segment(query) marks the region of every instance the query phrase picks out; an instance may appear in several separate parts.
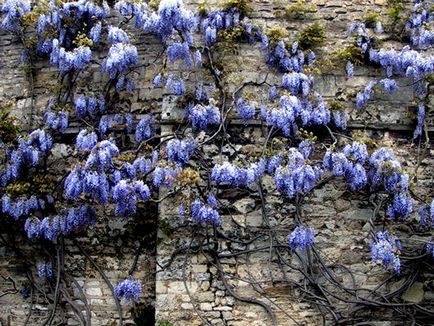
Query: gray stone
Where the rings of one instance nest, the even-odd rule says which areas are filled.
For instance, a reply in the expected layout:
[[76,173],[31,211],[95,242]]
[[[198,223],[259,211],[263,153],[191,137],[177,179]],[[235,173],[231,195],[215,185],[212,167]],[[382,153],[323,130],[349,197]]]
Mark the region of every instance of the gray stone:
[[249,198],[242,198],[244,199],[237,200],[233,205],[239,213],[246,214],[254,210],[255,206],[255,202],[253,199]]
[[423,301],[424,296],[423,283],[419,282],[415,282],[408,290],[403,293],[402,298],[405,301],[413,303],[419,303]]

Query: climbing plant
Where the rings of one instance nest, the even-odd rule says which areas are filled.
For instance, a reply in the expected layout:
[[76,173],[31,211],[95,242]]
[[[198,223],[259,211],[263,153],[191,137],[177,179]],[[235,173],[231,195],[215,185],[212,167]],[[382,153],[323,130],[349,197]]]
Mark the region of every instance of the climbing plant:
[[[275,187],[285,200],[295,204],[294,226],[284,243],[272,233],[267,233],[271,250],[284,250],[294,256],[306,251],[312,259],[302,261],[306,268],[301,269],[309,288],[299,285],[309,299],[324,306],[335,322],[351,323],[352,318],[331,305],[327,298],[337,295],[324,291],[312,275],[312,265],[317,264],[325,278],[353,297],[349,302],[366,307],[393,307],[397,313],[406,316],[403,303],[392,302],[375,289],[362,296],[356,289],[345,288],[321,260],[321,249],[315,245],[315,237],[321,232],[306,224],[301,208],[315,188],[336,179],[342,179],[350,192],[367,192],[378,195],[370,225],[372,262],[383,265],[385,272],[398,277],[400,273],[411,273],[416,261],[432,263],[434,248],[433,241],[422,241],[416,250],[403,257],[401,241],[387,227],[394,223],[420,223],[423,230],[434,228],[434,201],[430,198],[421,198],[412,191],[417,185],[399,161],[393,149],[381,147],[365,137],[352,137],[347,128],[350,112],[338,99],[328,103],[314,90],[315,52],[326,40],[326,30],[315,22],[295,36],[278,27],[266,29],[255,23],[249,1],[226,1],[218,8],[208,8],[204,2],[196,12],[188,10],[180,0],[142,1],[133,0],[117,1],[94,0],[64,1],[47,1],[5,0],[1,27],[17,37],[23,48],[22,61],[29,78],[37,74],[35,63],[52,66],[57,72],[57,84],[42,116],[44,123],[27,132],[17,127],[10,115],[0,110],[0,188],[2,224],[15,224],[35,249],[34,260],[27,258],[29,280],[22,289],[23,298],[28,299],[30,293],[50,291],[52,295],[46,298],[52,310],[45,324],[51,324],[62,300],[69,301],[63,280],[72,278],[63,259],[64,239],[72,239],[98,224],[108,223],[102,215],[123,217],[130,223],[136,223],[144,203],[172,200],[178,204],[179,217],[205,231],[202,236],[217,239],[222,236],[221,215],[225,209],[219,197],[223,189],[251,187],[261,197],[263,219],[268,218],[262,178],[267,175],[273,178]],[[399,49],[381,49],[380,36],[384,33],[381,23],[373,14],[349,26],[351,45],[335,54],[345,61],[349,79],[359,65],[371,65],[383,68],[386,76],[378,81],[371,81],[353,100],[361,111],[376,90],[391,93],[399,90],[398,77],[411,82],[417,95],[418,114],[414,138],[428,145],[429,139],[426,122],[426,104],[430,79],[434,70],[434,58],[428,51],[434,43],[433,2],[416,1],[403,31],[410,43]],[[263,150],[243,161],[219,159],[212,164],[204,159],[204,146],[212,143],[222,147],[229,143],[228,125],[238,119],[244,126],[259,123],[267,130]],[[163,118],[153,106],[138,111],[122,104],[143,80],[142,68],[153,73],[149,83],[165,97],[175,97],[182,112],[174,132],[164,134],[160,125]],[[279,77],[280,83],[274,83],[268,77],[261,81],[236,84],[228,76],[225,55],[240,44],[260,44],[269,74]],[[139,300],[142,290],[140,280],[133,279],[135,264],[127,276],[111,289],[119,310]],[[142,34],[153,35],[162,45],[153,61],[144,61],[137,47],[137,40]],[[311,17],[318,9],[299,3],[286,9],[285,19]],[[103,82],[85,87],[80,82],[90,72],[97,69],[104,75]],[[422,306],[414,306],[413,319],[433,317],[434,311]],[[71,148],[60,164],[55,158],[55,150],[61,143]],[[81,324],[90,323],[91,314],[78,308],[73,310]],[[209,254],[223,279],[218,252],[215,248]],[[267,97],[247,92],[247,85],[266,89]],[[275,324],[275,317],[270,307],[261,301],[251,301],[266,309]],[[73,241],[82,254],[96,266],[81,243]],[[80,127],[72,143],[68,132],[72,125]],[[393,9],[393,19],[398,19],[398,9]],[[419,222],[414,217],[414,211],[419,211]]]

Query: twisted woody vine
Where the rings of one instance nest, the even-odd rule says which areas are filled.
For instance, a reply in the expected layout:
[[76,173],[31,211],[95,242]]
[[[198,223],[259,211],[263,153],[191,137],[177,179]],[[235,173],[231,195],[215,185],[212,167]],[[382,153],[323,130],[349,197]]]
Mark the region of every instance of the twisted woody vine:
[[[268,230],[263,234],[283,264],[289,264],[283,253],[299,257],[303,267],[292,267],[303,273],[306,285],[294,284],[334,324],[352,324],[356,313],[347,315],[331,304],[329,298],[339,299],[336,294],[322,287],[313,273],[313,264],[328,282],[348,295],[341,300],[369,309],[387,308],[402,317],[422,321],[434,318],[434,309],[420,305],[407,305],[381,293],[378,289],[366,290],[344,287],[323,262],[321,250],[314,240],[322,232],[305,223],[302,208],[313,190],[329,182],[342,180],[350,192],[375,194],[370,229],[371,263],[380,265],[395,280],[413,273],[415,268],[433,269],[434,238],[417,243],[417,249],[408,250],[388,226],[398,223],[416,225],[425,235],[434,229],[434,199],[415,195],[417,177],[408,174],[392,148],[386,148],[346,129],[351,120],[347,107],[332,105],[315,91],[315,74],[319,73],[320,51],[304,38],[294,39],[283,29],[261,27],[252,19],[249,1],[230,0],[211,10],[205,5],[191,11],[179,0],[143,1],[65,0],[4,0],[1,28],[21,41],[23,63],[30,81],[38,75],[34,65],[41,63],[57,71],[58,85],[39,120],[44,122],[26,132],[13,125],[14,119],[6,114],[1,117],[9,129],[0,133],[0,190],[2,223],[12,223],[35,248],[34,260],[26,260],[29,281],[20,288],[24,300],[33,300],[34,292],[51,293],[46,299],[51,311],[45,325],[52,323],[63,299],[73,305],[64,286],[72,280],[61,256],[65,239],[71,239],[108,220],[101,215],[122,217],[131,224],[144,203],[174,200],[178,207],[178,218],[201,234],[216,241],[223,235],[221,217],[227,209],[218,196],[226,189],[246,189],[258,193],[262,201],[263,219],[267,214],[263,178],[271,175],[275,187],[285,201],[295,205],[294,226],[283,240]],[[414,131],[408,141],[419,145],[421,151],[427,150],[430,141],[427,123],[427,100],[434,70],[434,57],[430,54],[434,41],[434,1],[415,0],[402,25],[400,48],[382,48],[382,36],[387,32],[380,21],[368,24],[361,20],[348,26],[354,55],[347,57],[341,68],[352,78],[359,65],[373,66],[382,71],[383,78],[370,81],[354,94],[349,105],[361,114],[374,94],[400,92],[399,80],[405,80],[414,88],[416,113]],[[175,97],[183,112],[173,133],[161,134],[161,114],[149,107],[138,113],[116,104],[136,91],[141,69],[156,71],[149,82],[166,97]],[[230,143],[229,125],[236,121],[243,127],[260,126],[266,131],[262,152],[242,161],[220,157],[215,163],[205,162],[203,147],[215,143],[221,148]],[[234,85],[226,78],[222,53],[236,47],[238,42],[260,48],[269,72],[264,80]],[[129,275],[110,287],[119,311],[136,303],[142,295],[142,281],[133,278],[134,266]],[[161,53],[151,62],[144,62],[136,46],[140,35],[151,35],[161,42]],[[67,143],[73,150],[59,173],[59,162],[53,160],[53,148]],[[102,72],[102,82],[88,90],[77,86],[88,71]],[[277,325],[275,313],[265,301],[251,300],[251,304],[263,306],[273,324]],[[90,314],[74,308],[78,323],[90,324]],[[219,252],[208,248],[206,252],[219,270]],[[248,85],[262,88],[268,96],[246,92]],[[68,139],[70,126],[79,127],[72,144]],[[82,246],[75,242],[87,259],[91,259]],[[227,293],[244,302],[231,288]]]

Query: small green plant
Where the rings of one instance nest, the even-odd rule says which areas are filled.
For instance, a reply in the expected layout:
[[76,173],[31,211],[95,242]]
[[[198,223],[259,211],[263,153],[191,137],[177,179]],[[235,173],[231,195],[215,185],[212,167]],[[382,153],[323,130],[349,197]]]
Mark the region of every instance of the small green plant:
[[287,37],[288,37],[288,32],[285,28],[278,26],[273,26],[265,31],[265,33],[267,36],[269,41],[270,47],[275,47],[279,41]]
[[329,102],[329,106],[331,111],[342,111],[346,109],[346,107],[345,103],[341,100],[334,99]]
[[290,19],[297,19],[301,20],[305,19],[310,18],[310,14],[317,12],[317,7],[313,5],[307,5],[305,1],[300,1],[295,4],[287,7],[286,8],[283,15],[287,18]]
[[233,9],[237,10],[240,13],[241,17],[248,17],[252,14],[253,10],[251,6],[250,7],[251,0],[228,0],[223,3],[222,8],[222,9],[226,10]]
[[158,11],[158,8],[161,0],[150,0],[148,4],[149,8],[155,11]]
[[363,22],[365,23],[366,27],[370,28],[374,28],[376,24],[380,19],[379,20],[379,15],[376,13],[367,13],[363,18]]
[[15,118],[11,116],[8,110],[12,105],[13,104],[9,103],[5,106],[0,108],[0,138],[3,142],[8,143],[13,142],[18,136],[21,131],[21,129],[18,124]]
[[[391,32],[394,32],[401,31],[405,22],[404,23],[405,13],[405,4],[403,0],[389,0],[387,1],[389,9],[388,7],[387,13],[389,18],[389,27]],[[396,34],[398,36],[399,36],[397,32]]]
[[314,23],[306,27],[301,33],[298,39],[299,43],[300,46],[304,49],[309,49],[313,48],[318,47],[324,44],[326,39],[325,30],[323,26],[317,22]]
[[158,326],[172,326],[174,325],[170,322],[159,322]]
[[345,63],[349,61],[350,61],[356,65],[361,65],[365,62],[365,58],[361,51],[360,46],[359,48],[356,44],[352,44],[342,49],[336,50],[336,51],[332,53],[332,57],[338,62],[336,63]]
[[208,14],[208,9],[205,2],[203,2],[198,4],[198,12],[199,16],[204,17]]

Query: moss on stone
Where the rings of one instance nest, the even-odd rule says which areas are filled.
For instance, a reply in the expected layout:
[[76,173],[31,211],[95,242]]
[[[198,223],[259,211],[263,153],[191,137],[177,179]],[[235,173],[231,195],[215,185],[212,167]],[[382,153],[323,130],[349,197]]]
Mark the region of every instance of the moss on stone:
[[318,47],[324,44],[326,39],[325,29],[324,28],[320,23],[316,22],[308,26],[303,30],[298,38],[298,39],[300,46],[304,49],[310,49]]
[[234,9],[238,11],[240,13],[241,17],[247,17],[251,15],[253,11],[253,9],[250,4],[251,4],[251,0],[227,0],[222,4],[222,9],[227,10]]
[[300,1],[295,4],[287,7],[286,7],[284,11],[283,16],[289,19],[295,19],[302,20],[306,19],[311,18],[311,14],[315,13],[318,10],[316,6],[312,5],[308,5],[305,1]]

